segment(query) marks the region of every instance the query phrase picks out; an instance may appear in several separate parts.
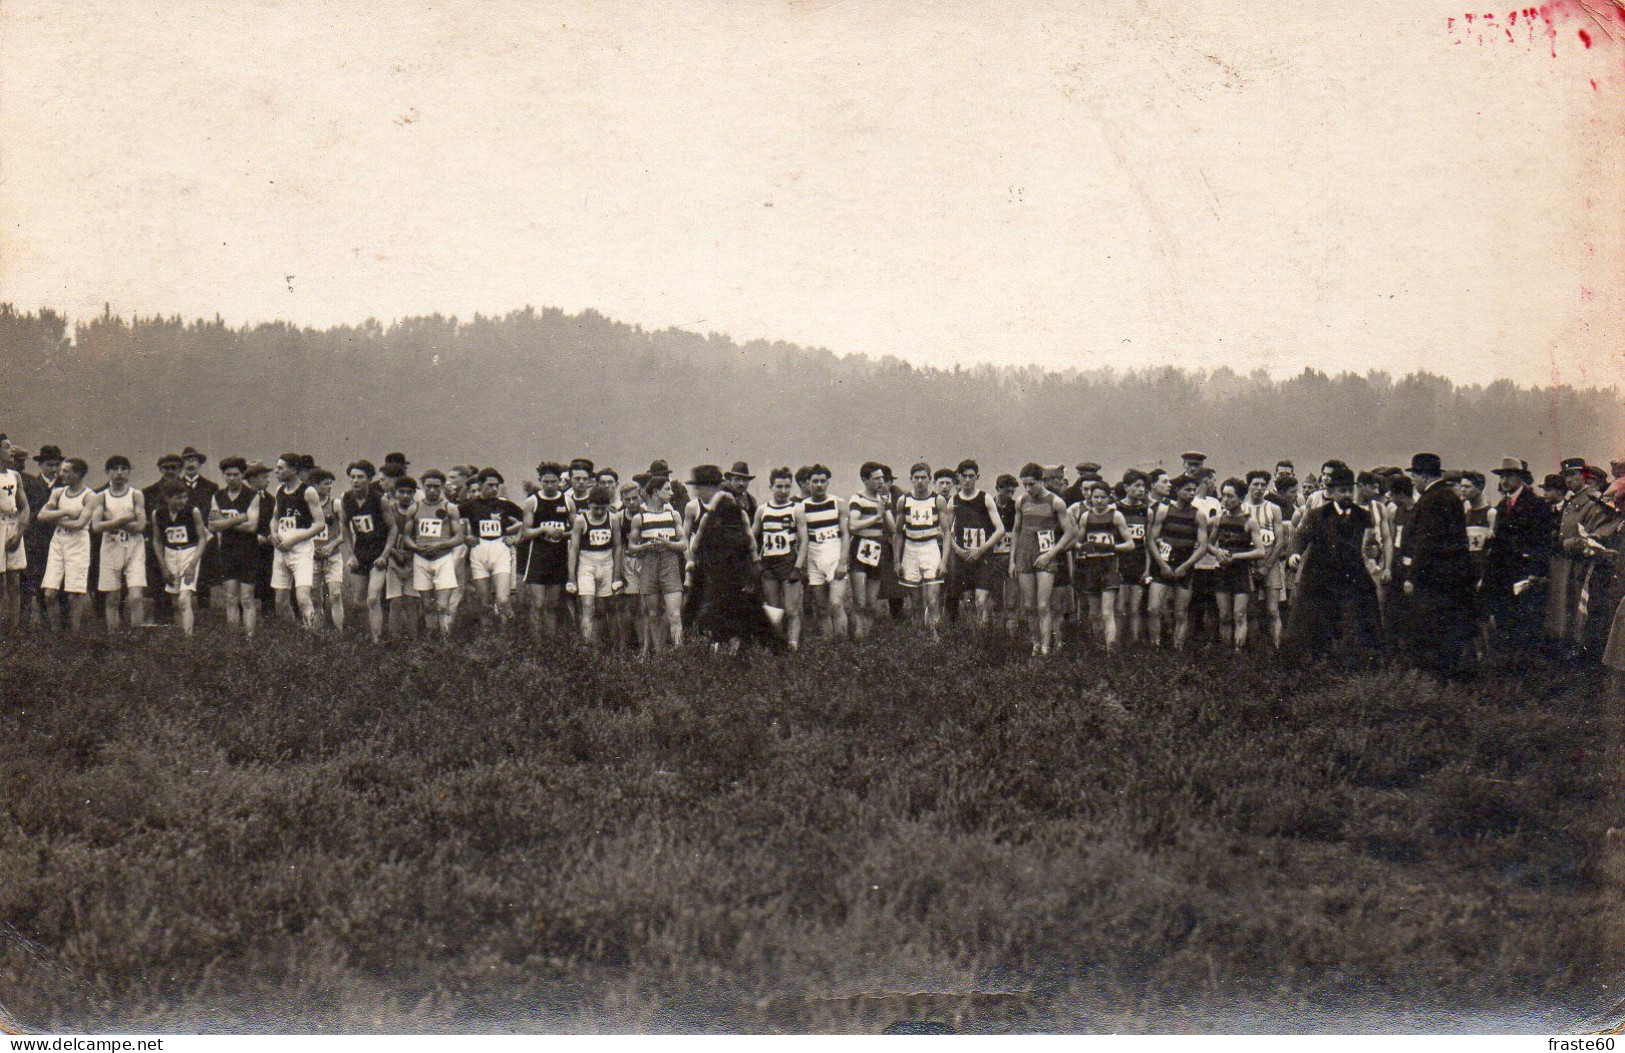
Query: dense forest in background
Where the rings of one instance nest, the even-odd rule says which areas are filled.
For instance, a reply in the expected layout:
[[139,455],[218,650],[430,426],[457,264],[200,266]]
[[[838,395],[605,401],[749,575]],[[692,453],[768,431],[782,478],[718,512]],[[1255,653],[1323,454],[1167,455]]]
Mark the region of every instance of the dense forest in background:
[[276,323],[233,328],[217,320],[102,315],[75,325],[54,311],[25,312],[0,304],[0,429],[31,449],[51,441],[92,462],[94,479],[109,452],[128,453],[146,479],[158,454],[192,443],[217,460],[231,452],[269,460],[285,449],[309,452],[336,469],[354,458],[405,449],[417,469],[453,463],[495,464],[513,479],[544,457],[588,456],[629,473],[662,456],[678,467],[746,458],[762,477],[772,464],[829,463],[847,490],[861,461],[949,463],[973,455],[989,470],[1014,470],[1023,462],[1097,460],[1114,473],[1131,464],[1174,463],[1187,446],[1201,447],[1226,472],[1292,458],[1302,467],[1338,455],[1359,466],[1405,462],[1416,449],[1437,450],[1451,466],[1488,468],[1510,453],[1552,472],[1561,456],[1584,454],[1596,460],[1625,453],[1625,415],[1617,389],[1525,388],[1506,380],[1462,386],[1440,376],[1304,372],[1292,377],[1162,368],[1054,372],[1034,367],[925,368],[902,361],[677,330],[648,331],[587,311],[573,316],[552,308],[464,320],[436,315],[319,329]]

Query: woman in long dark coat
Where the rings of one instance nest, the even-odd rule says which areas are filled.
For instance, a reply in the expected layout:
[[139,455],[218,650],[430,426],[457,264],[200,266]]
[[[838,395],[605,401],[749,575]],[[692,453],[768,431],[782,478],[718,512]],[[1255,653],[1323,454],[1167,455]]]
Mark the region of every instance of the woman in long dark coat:
[[694,543],[695,561],[704,589],[699,599],[697,624],[716,644],[731,653],[737,650],[741,642],[755,641],[776,648],[782,643],[764,612],[757,579],[755,546],[742,510],[734,496],[723,491],[702,516]]

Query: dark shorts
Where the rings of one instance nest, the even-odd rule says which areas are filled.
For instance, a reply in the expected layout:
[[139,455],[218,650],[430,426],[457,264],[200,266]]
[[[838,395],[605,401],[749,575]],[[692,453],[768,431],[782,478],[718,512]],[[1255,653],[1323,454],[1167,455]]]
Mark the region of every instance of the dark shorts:
[[966,592],[979,590],[997,594],[1002,588],[1002,584],[1007,578],[1009,560],[994,553],[987,553],[978,562],[970,563],[955,558],[950,567],[946,584],[948,597],[953,600],[962,597]]
[[254,537],[235,532],[242,541],[222,535],[215,535],[219,538],[218,557],[218,579],[251,583],[257,580],[260,558],[259,547]]
[[555,587],[565,585],[569,579],[568,568],[568,542],[533,542],[530,548],[525,570],[526,584]]
[[1131,553],[1118,554],[1119,575],[1123,586],[1142,586],[1147,572],[1147,555],[1143,550]]
[[1213,593],[1230,595],[1241,594],[1249,594],[1253,591],[1252,570],[1256,564],[1249,561],[1232,563],[1226,566],[1203,573],[1210,579]]
[[[1160,567],[1155,560],[1151,560],[1151,571],[1154,581],[1162,584],[1179,587],[1192,587],[1199,572],[1193,570],[1187,573],[1185,579],[1176,579],[1163,573]],[[1175,551],[1167,560],[1168,567],[1172,569],[1176,568],[1191,556],[1189,551]]]
[[1213,594],[1217,591],[1216,586],[1219,572],[1217,568],[1197,569],[1193,568],[1190,574],[1192,592],[1195,597],[1208,596]]
[[775,556],[761,560],[762,577],[766,580],[770,580],[788,584],[802,582],[804,573],[797,567],[794,556]]
[[1076,587],[1088,594],[1095,594],[1120,588],[1123,582],[1118,559],[1114,556],[1081,557],[1077,560],[1076,573]]
[[883,538],[875,538],[852,537],[849,544],[849,570],[853,573],[861,573],[872,576],[880,573],[888,564],[889,545]]

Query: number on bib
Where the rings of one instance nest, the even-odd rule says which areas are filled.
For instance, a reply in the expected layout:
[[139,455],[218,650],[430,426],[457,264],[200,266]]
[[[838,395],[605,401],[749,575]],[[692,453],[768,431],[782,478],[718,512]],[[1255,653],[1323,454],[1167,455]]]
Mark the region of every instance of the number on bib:
[[878,567],[882,555],[881,544],[877,539],[864,538],[859,540],[856,551],[857,562],[873,567]]
[[1146,526],[1142,523],[1133,523],[1129,525],[1129,535],[1131,539],[1137,542],[1144,541],[1146,534]]
[[1273,530],[1265,528],[1260,530],[1260,543],[1264,548],[1268,548],[1274,545],[1276,536]]
[[1057,539],[1055,531],[1051,530],[1039,530],[1037,534],[1038,547],[1040,553],[1045,553],[1055,547]]
[[786,532],[769,532],[763,534],[763,554],[769,556],[787,555],[792,550],[792,537]]
[[1487,527],[1467,527],[1467,538],[1469,551],[1476,552],[1484,550],[1490,532]]
[[354,532],[361,534],[371,534],[375,532],[373,516],[370,514],[360,514],[353,517],[351,521]]
[[811,540],[818,543],[825,543],[839,539],[839,526],[822,526],[815,529],[812,534]]
[[443,536],[444,522],[442,518],[424,518],[417,521],[417,534],[420,539],[438,539]]
[[983,545],[985,541],[985,529],[977,527],[963,529],[960,531],[962,539],[961,543],[963,547],[975,549]]
[[172,546],[185,546],[189,540],[189,535],[187,529],[184,525],[173,525],[166,528],[165,533],[165,541]]
[[587,534],[588,544],[594,547],[608,546],[612,538],[611,527],[589,527]]
[[278,521],[278,528],[282,531],[291,531],[299,529],[297,516],[287,515],[282,517]]
[[479,535],[482,539],[496,539],[502,537],[502,525],[500,519],[482,519],[478,521]]
[[1109,532],[1092,532],[1087,535],[1087,541],[1091,546],[1099,548],[1110,548],[1115,546],[1116,540],[1115,535]]
[[130,536],[128,532],[123,530],[116,530],[112,533],[112,537],[116,544],[123,544],[128,542]]
[[1002,553],[1009,553],[1013,547],[1013,536],[1008,532],[1001,537],[999,542],[995,548],[995,552]]
[[1157,552],[1161,559],[1166,562],[1172,558],[1173,550],[1171,543],[1159,538],[1156,544]]

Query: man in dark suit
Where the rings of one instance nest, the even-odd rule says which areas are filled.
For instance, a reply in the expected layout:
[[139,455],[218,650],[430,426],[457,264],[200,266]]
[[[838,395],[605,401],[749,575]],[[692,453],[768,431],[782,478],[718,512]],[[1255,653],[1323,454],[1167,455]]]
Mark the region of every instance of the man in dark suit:
[[1546,597],[1545,581],[1549,566],[1556,514],[1533,488],[1533,476],[1525,462],[1515,458],[1504,458],[1500,467],[1494,470],[1502,497],[1492,512],[1492,532],[1485,555],[1485,567],[1478,593],[1486,615],[1493,619],[1492,644],[1498,651],[1527,652],[1540,646]]
[[1373,658],[1381,645],[1381,620],[1376,586],[1365,565],[1365,551],[1377,528],[1372,513],[1354,502],[1356,475],[1347,466],[1337,465],[1324,476],[1326,501],[1305,515],[1299,528],[1293,531],[1287,568],[1297,573],[1297,587],[1283,639],[1283,650],[1310,657],[1331,655],[1358,661]]
[[1405,571],[1404,589],[1410,608],[1400,627],[1402,641],[1413,663],[1440,676],[1463,672],[1468,645],[1476,628],[1475,596],[1477,580],[1469,554],[1465,510],[1458,490],[1443,481],[1441,460],[1436,453],[1416,453],[1408,473],[1418,493],[1409,528],[1405,531],[1400,559]]
[[39,474],[23,473],[22,478],[24,492],[30,504],[32,518],[25,534],[24,545],[28,565],[24,572],[24,587],[22,601],[25,612],[36,612],[41,625],[45,623],[44,603],[41,585],[54,525],[38,521],[37,514],[44,506],[57,483],[57,477],[64,459],[61,448],[53,444],[44,444],[33,458],[39,468]]
[[[202,511],[207,522],[213,496],[219,489],[219,485],[201,474],[202,467],[207,461],[206,455],[191,446],[186,446],[181,453],[182,465],[180,480],[187,487],[191,504]],[[209,606],[210,588],[219,579],[218,560],[218,546],[211,545],[205,551],[197,591],[198,604],[203,607]]]

